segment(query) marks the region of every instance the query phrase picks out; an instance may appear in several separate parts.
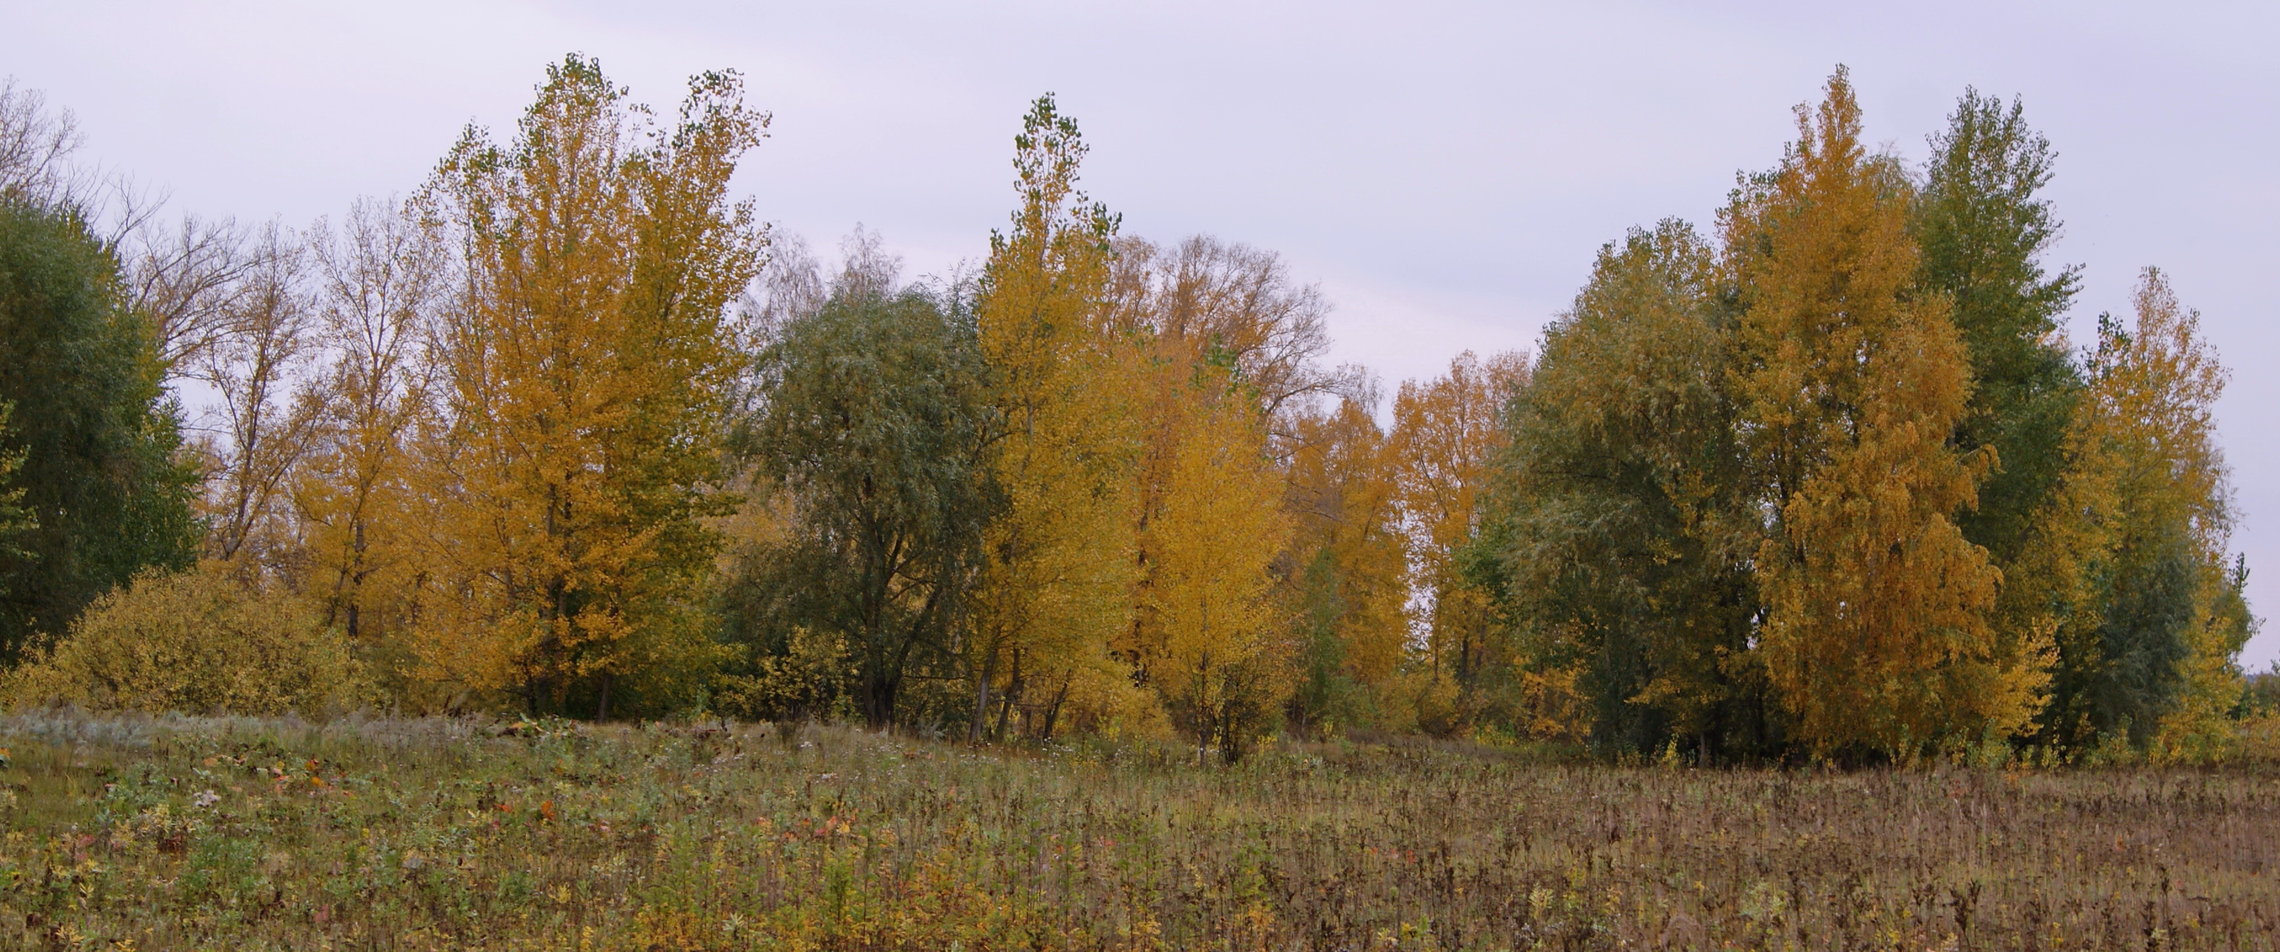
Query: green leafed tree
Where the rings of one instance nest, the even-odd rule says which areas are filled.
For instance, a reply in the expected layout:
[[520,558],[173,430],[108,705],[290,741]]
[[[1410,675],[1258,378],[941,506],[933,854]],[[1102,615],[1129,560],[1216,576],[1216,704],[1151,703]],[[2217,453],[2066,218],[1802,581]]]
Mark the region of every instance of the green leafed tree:
[[[0,451],[0,559],[24,554],[18,546],[21,535],[37,524],[23,505],[25,490],[14,477],[22,465],[26,451],[19,449],[12,451]],[[13,406],[0,403],[0,442],[7,439]],[[0,598],[5,598],[5,592],[0,590]]]
[[762,356],[762,407],[754,433],[761,478],[781,499],[790,524],[780,543],[756,554],[747,584],[769,609],[754,634],[762,657],[788,653],[801,629],[836,636],[850,648],[857,707],[877,727],[895,720],[908,673],[956,674],[958,642],[994,501],[985,449],[994,419],[972,313],[953,295],[842,285],[817,313],[790,321]]
[[1980,487],[1978,503],[1957,516],[1966,539],[1987,548],[1994,564],[2006,574],[1992,622],[2001,630],[2048,632],[2056,626],[2060,605],[2050,584],[2058,561],[2069,558],[2063,530],[2037,521],[2059,516],[2051,504],[2065,464],[2067,431],[2083,385],[2057,323],[2080,284],[2076,266],[2049,272],[2041,261],[2061,226],[2042,190],[2053,174],[2051,144],[2025,123],[2022,105],[1966,90],[1942,132],[1930,138],[1932,157],[1911,214],[1910,231],[1921,248],[1919,279],[1925,290],[1945,294],[1970,361],[1972,390],[1953,442],[1964,453],[1991,448],[1995,464]]
[[183,567],[194,555],[199,530],[190,510],[197,475],[179,460],[179,410],[160,385],[162,372],[147,322],[124,305],[116,260],[77,209],[0,196],[0,405],[12,408],[0,436],[0,458],[15,461],[0,487],[0,501],[14,496],[19,530],[0,549],[0,665],[16,662],[36,638],[60,636],[83,607],[147,567]]
[[1721,301],[1714,251],[1683,222],[1670,221],[1605,247],[1575,305],[1548,328],[1534,374],[1506,410],[1511,439],[1497,463],[1484,536],[1505,607],[1522,631],[1526,663],[1542,677],[1570,670],[1584,703],[1593,745],[1607,751],[1653,751],[1674,740],[1706,757],[1743,753],[1762,745],[1756,672],[1746,650],[1757,600],[1748,567],[1758,539],[1726,372],[1732,327]]

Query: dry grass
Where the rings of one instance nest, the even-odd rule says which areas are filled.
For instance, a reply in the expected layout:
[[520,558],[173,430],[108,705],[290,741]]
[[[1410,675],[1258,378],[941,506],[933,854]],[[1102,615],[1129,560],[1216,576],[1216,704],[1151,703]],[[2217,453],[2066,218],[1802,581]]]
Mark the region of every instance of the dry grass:
[[498,727],[461,721],[293,721],[31,715],[0,718],[0,785],[0,948],[181,949],[872,949],[1450,949],[1747,948],[1848,949],[2273,949],[2280,931],[2280,782],[2256,771],[1770,773],[1548,765],[1483,751],[1400,746],[1284,746],[1234,768],[1200,769],[1175,750],[1106,746],[999,753],[830,728]]

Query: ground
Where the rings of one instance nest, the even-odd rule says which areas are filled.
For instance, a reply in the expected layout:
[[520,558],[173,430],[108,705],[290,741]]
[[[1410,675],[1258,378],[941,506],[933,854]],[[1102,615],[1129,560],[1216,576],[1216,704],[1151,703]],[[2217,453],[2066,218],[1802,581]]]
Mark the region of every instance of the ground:
[[2280,777],[2262,770],[1764,772],[1560,764],[1487,749],[1419,744],[1280,744],[1234,767],[1201,767],[1173,748],[1106,744],[991,750],[831,727],[635,726],[352,719],[332,722],[18,714],[0,723],[0,947],[34,949],[1190,949],[2043,948],[2273,949],[2280,945]]

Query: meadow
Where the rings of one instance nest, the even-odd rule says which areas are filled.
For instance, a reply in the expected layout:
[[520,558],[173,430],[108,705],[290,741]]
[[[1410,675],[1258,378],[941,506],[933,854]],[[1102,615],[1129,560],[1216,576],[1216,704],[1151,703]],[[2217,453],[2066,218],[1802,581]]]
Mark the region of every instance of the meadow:
[[28,949],[1998,949],[2268,949],[2280,947],[2280,779],[2266,769],[1724,771],[1595,765],[1447,743],[1282,743],[1233,766],[1200,766],[1181,749],[1140,744],[983,748],[814,725],[615,725],[427,719],[280,720],[19,713],[0,720],[0,947]]

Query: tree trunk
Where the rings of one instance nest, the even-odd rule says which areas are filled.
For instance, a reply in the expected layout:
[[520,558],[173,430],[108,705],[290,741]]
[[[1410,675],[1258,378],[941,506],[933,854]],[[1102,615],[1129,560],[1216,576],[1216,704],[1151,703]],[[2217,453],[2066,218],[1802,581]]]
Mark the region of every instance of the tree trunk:
[[990,687],[994,674],[997,653],[993,650],[987,653],[977,680],[974,703],[969,726],[969,743],[977,744],[981,742],[986,721],[990,694]]
[[1018,667],[1015,676],[1009,684],[1009,689],[1001,694],[997,723],[994,729],[994,737],[1000,739],[1006,737],[1010,713],[1022,694],[1024,685],[1018,674]]
[[1050,740],[1056,726],[1058,715],[1065,701],[1070,689],[1070,681],[1064,681],[1047,709],[1039,736],[1040,740]]
[[863,691],[863,706],[866,725],[872,730],[881,730],[891,725],[898,685],[897,679],[875,675],[866,679]]

